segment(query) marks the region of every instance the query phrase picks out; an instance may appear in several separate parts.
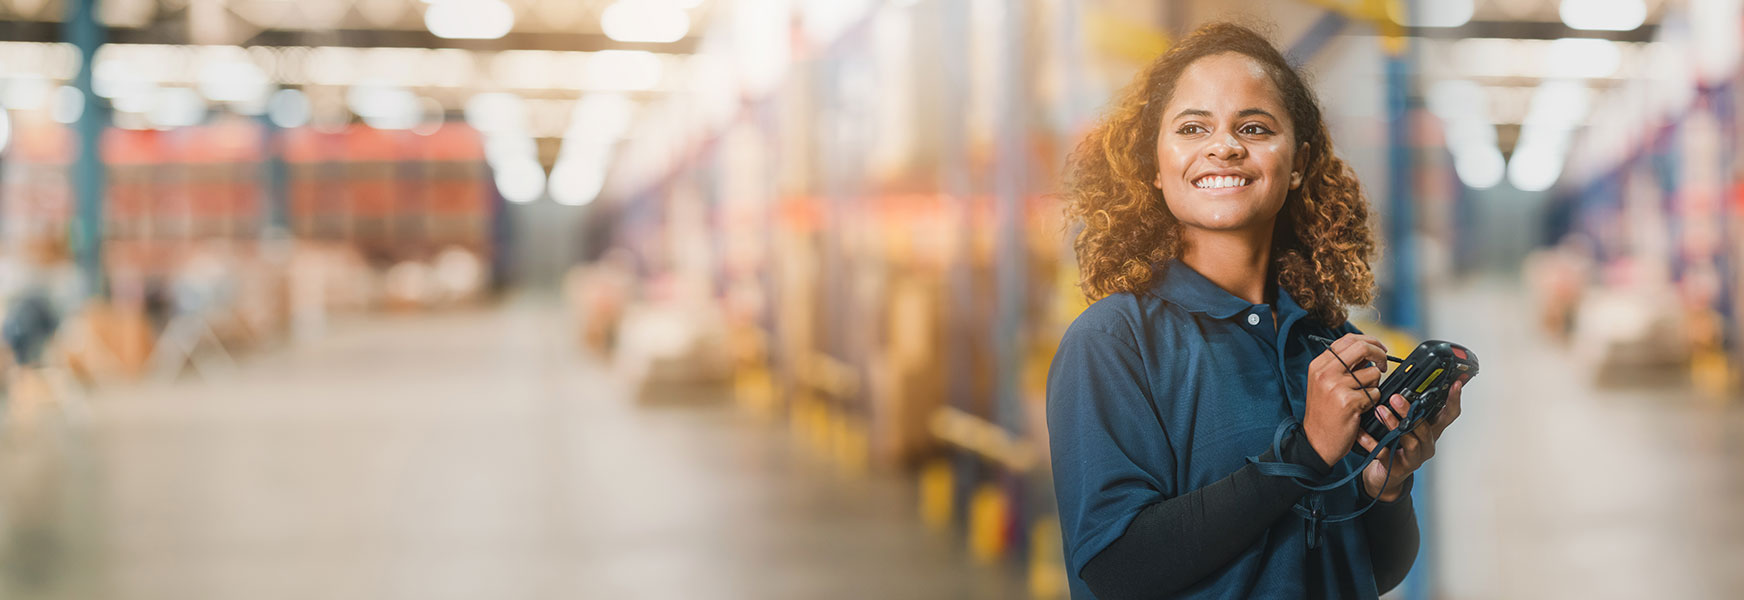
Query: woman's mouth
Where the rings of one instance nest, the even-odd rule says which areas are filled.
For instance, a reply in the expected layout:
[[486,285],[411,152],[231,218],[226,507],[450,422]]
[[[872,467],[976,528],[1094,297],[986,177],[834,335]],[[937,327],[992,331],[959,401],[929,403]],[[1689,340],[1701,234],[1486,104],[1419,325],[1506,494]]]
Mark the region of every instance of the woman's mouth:
[[1237,176],[1206,176],[1194,181],[1193,184],[1196,188],[1203,189],[1217,189],[1241,187],[1249,185],[1252,180]]

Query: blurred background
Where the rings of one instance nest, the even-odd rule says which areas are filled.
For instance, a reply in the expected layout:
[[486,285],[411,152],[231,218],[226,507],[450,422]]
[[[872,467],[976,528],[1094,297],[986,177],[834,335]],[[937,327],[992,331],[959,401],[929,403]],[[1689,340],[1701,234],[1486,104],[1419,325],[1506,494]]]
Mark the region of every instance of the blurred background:
[[1223,18],[1258,24],[1313,78],[1339,151],[1363,180],[1382,242],[1379,301],[1354,314],[1402,356],[1420,339],[1457,340],[1484,360],[1463,412],[1414,488],[1425,545],[1398,598],[1734,598],[1744,594],[1744,408],[1740,408],[1744,189],[1741,0],[0,0],[0,392],[0,598],[1064,598],[1065,584],[1043,419],[1045,371],[1063,330],[1084,306],[1058,197],[1063,159],[1118,87],[1193,26]]

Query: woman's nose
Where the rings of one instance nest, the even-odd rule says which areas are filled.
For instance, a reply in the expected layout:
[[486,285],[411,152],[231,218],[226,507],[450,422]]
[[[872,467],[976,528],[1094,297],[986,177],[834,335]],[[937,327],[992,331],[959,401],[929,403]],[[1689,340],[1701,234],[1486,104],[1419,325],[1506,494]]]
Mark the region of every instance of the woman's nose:
[[1212,141],[1208,151],[1209,156],[1227,160],[1237,158],[1245,155],[1245,149],[1234,135],[1225,135]]

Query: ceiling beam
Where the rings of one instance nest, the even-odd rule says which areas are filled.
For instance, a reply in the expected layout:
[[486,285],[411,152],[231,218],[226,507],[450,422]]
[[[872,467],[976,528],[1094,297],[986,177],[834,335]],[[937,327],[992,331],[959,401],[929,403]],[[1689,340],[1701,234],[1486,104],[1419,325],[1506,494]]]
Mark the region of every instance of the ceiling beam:
[[1409,27],[1405,29],[1407,36],[1437,39],[1491,38],[1531,39],[1552,40],[1562,38],[1587,38],[1626,42],[1651,42],[1657,33],[1658,25],[1649,23],[1630,31],[1598,31],[1574,29],[1560,22],[1508,21],[1473,21],[1458,27],[1447,28]]
[[[500,39],[482,40],[444,39],[423,30],[382,30],[360,29],[316,30],[289,30],[267,29],[241,43],[246,46],[327,46],[369,48],[453,48],[477,51],[532,50],[564,51],[641,50],[671,54],[689,54],[695,51],[698,39],[691,37],[669,43],[621,43],[598,33],[565,33],[511,32]],[[106,34],[107,42],[129,44],[191,44],[184,27],[108,28]],[[0,21],[0,41],[29,42],[63,42],[60,22],[48,21]]]

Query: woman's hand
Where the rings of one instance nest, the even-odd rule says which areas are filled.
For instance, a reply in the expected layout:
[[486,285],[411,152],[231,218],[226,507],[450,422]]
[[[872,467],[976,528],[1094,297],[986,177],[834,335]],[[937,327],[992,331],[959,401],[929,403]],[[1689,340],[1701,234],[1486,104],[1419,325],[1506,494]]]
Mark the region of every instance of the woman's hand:
[[[1309,367],[1305,414],[1303,428],[1310,444],[1328,465],[1334,464],[1354,447],[1359,432],[1359,416],[1363,411],[1371,409],[1374,401],[1371,390],[1377,386],[1387,366],[1385,346],[1375,337],[1351,333],[1333,342],[1327,350],[1313,360]],[[1363,368],[1347,373],[1346,366]]]
[[[1447,403],[1436,418],[1415,428],[1411,433],[1402,436],[1396,458],[1391,449],[1381,451],[1375,460],[1365,468],[1362,478],[1365,491],[1372,497],[1385,502],[1394,502],[1402,495],[1405,479],[1435,455],[1435,443],[1448,426],[1458,417],[1461,411],[1461,394],[1464,382],[1459,382],[1450,387]],[[1400,420],[1383,407],[1377,406],[1374,412],[1389,429],[1398,427]],[[1399,414],[1407,414],[1410,407],[1402,396],[1395,394],[1389,401]],[[1357,440],[1365,450],[1372,451],[1377,441],[1363,432]]]

